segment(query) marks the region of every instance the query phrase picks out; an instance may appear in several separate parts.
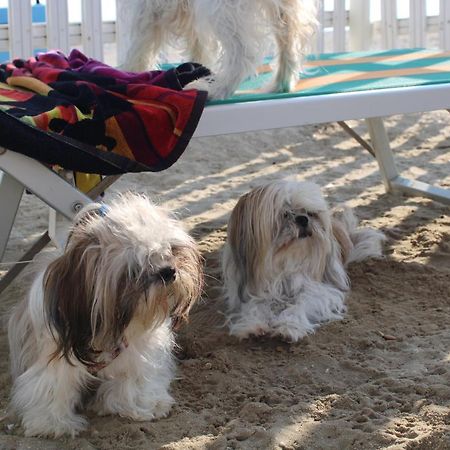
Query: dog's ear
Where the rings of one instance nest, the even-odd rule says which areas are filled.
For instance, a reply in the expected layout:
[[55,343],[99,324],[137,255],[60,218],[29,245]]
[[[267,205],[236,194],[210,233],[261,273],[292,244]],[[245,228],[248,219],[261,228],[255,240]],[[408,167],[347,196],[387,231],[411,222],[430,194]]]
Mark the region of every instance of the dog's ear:
[[335,239],[339,245],[342,261],[345,266],[353,249],[354,245],[344,223],[334,216],[332,219],[332,232]]
[[347,291],[351,287],[344,267],[350,255],[353,248],[353,244],[348,233],[344,223],[335,217],[331,217],[331,231],[330,235],[331,251],[327,258],[324,274],[324,281],[334,286],[341,291]]
[[265,268],[264,263],[275,237],[274,222],[274,210],[275,194],[268,187],[262,186],[240,197],[232,212],[228,223],[227,238],[235,265],[240,278],[239,289],[239,298],[243,297],[242,287],[247,286],[254,290],[259,290],[261,279],[265,276],[264,272]]
[[181,323],[187,320],[189,312],[195,301],[201,296],[204,282],[203,267],[203,260],[194,242],[192,240],[188,245],[173,247],[173,255],[175,258],[176,278],[173,284],[174,291],[173,294],[175,302],[171,314],[173,328],[178,328]]
[[137,283],[127,265],[123,266],[119,258],[109,260],[107,265],[102,257],[102,250],[96,237],[86,232],[80,232],[77,227],[64,253],[49,265],[43,277],[44,305],[48,324],[57,345],[56,351],[52,357],[63,356],[70,362],[72,356],[85,363],[95,362],[96,353],[100,351],[111,351],[119,344],[124,332],[134,315],[143,292],[149,286],[142,282]]
[[[72,355],[81,360],[89,359],[88,351],[92,337],[91,322],[91,309],[94,296],[94,287],[91,279],[86,275],[91,271],[95,270],[96,259],[93,251],[87,250],[92,243],[86,235],[85,239],[78,239],[77,245],[69,245],[64,254],[49,264],[45,272],[43,280],[44,306],[48,325],[57,345],[57,349],[53,357],[63,355],[68,361]],[[89,251],[89,256],[84,253]]]
[[103,204],[99,203],[90,203],[79,211],[74,218],[72,227],[70,229],[68,237],[66,246],[70,241],[75,231],[80,228],[85,227],[90,221],[96,217],[105,215],[107,210],[107,206]]

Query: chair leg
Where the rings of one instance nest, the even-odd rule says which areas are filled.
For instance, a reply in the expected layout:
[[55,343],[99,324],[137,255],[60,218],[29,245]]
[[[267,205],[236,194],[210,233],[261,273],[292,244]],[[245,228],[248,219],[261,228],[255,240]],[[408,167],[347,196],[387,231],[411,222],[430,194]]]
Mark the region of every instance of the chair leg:
[[56,211],[52,208],[49,208],[49,217],[48,234],[51,240],[60,250],[64,249],[67,239],[69,227],[71,226],[71,222],[61,214]]
[[379,167],[382,179],[387,192],[404,193],[404,194],[427,197],[441,202],[446,204],[450,204],[450,190],[437,187],[418,181],[405,178],[399,175],[395,163],[394,157],[382,118],[370,118],[366,120],[372,144]]
[[90,198],[79,191],[57,174],[42,164],[33,159],[12,151],[6,151],[0,155],[0,169],[9,174],[34,194],[50,206],[69,219],[72,220],[76,213],[84,206],[92,202]]
[[14,265],[0,280],[0,295],[11,283],[26,267],[29,261],[33,259],[35,255],[41,251],[50,241],[50,238],[47,231],[41,235],[28,250],[25,254],[23,254],[18,263],[14,264]]
[[14,178],[4,172],[0,171],[0,209],[1,213],[0,228],[0,261],[2,260],[9,238],[11,231],[24,190],[24,186]]
[[50,237],[49,232],[45,232],[8,272],[0,280],[0,294],[25,267],[28,261],[32,260],[35,255],[45,247],[52,238],[58,242],[59,246],[64,246],[65,240],[64,225],[56,226],[57,218],[72,219],[83,206],[94,201],[121,176],[115,175],[106,177],[97,185],[86,194],[82,193],[61,177],[37,161],[15,152],[0,149],[0,210],[1,214],[0,227],[0,257],[6,246],[17,209],[19,205],[21,196],[25,187],[54,209],[55,226],[53,230],[50,222]]
[[391,182],[396,179],[399,175],[396,167],[394,158],[385,127],[382,118],[371,118],[366,120],[367,125],[369,132],[373,149],[378,163],[381,175],[386,191],[391,191],[393,187]]
[[[53,243],[62,250],[65,247],[69,229],[71,225],[71,221],[67,220],[68,219],[52,208],[49,208],[49,224],[48,233]],[[99,199],[102,193],[118,179],[120,178],[120,175],[111,175],[105,177],[98,183],[93,186],[86,194],[93,201],[100,201]]]

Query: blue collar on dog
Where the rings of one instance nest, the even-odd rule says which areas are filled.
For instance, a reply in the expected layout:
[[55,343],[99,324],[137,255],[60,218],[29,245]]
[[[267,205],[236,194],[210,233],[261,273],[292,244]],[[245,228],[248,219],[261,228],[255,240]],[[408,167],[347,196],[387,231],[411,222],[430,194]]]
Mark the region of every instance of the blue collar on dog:
[[98,209],[98,214],[102,217],[106,216],[106,215],[109,211],[109,207],[105,204],[101,204],[101,205]]

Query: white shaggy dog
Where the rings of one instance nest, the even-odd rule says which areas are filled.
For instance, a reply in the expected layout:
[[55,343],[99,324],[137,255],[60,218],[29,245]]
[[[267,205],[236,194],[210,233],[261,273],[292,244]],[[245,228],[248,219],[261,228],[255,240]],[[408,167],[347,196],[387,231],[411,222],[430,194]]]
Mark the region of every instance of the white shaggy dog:
[[357,222],[351,210],[330,211],[318,186],[312,183],[282,180],[258,187],[240,198],[231,215],[228,225],[228,234],[223,257],[224,284],[228,308],[228,317],[231,334],[241,338],[266,334],[281,337],[294,343],[317,328],[322,322],[342,318],[346,310],[344,302],[349,283],[345,268],[348,263],[372,256],[380,256],[384,234],[369,228],[357,228]]
[[268,89],[273,91],[288,92],[297,80],[302,58],[307,50],[309,41],[316,27],[315,0],[219,0],[122,0],[118,2],[123,44],[123,59],[119,61],[121,68],[131,71],[143,71],[156,64],[163,45],[182,41],[187,51],[187,58],[192,61],[201,63],[212,70],[214,81],[208,88],[210,97],[217,99],[225,98],[231,95],[245,78],[255,74],[257,68],[262,62],[268,47],[267,36],[274,36],[278,50],[278,67],[273,83]]
[[[52,261],[36,277],[27,298],[16,307],[9,321],[9,337],[13,382],[11,410],[20,416],[26,435],[50,435],[75,434],[86,427],[86,419],[77,413],[83,406],[88,406],[100,415],[117,414],[137,420],[150,420],[166,416],[174,401],[167,390],[175,372],[172,355],[174,341],[172,329],[180,319],[184,319],[202,289],[201,259],[194,242],[165,210],[152,204],[146,197],[127,193],[107,207],[99,204],[90,205],[80,212],[71,231],[65,252]],[[90,404],[84,405],[83,400],[89,390],[91,394]]]

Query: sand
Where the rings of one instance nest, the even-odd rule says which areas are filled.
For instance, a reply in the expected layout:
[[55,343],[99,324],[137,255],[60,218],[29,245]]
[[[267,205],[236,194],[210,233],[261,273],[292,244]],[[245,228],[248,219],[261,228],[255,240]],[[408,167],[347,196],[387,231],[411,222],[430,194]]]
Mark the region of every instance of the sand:
[[[0,449],[243,449],[450,449],[450,228],[449,207],[426,199],[396,196],[385,194],[374,159],[335,124],[330,124],[194,140],[177,164],[165,172],[124,176],[113,188],[118,191],[131,189],[147,193],[176,212],[197,240],[204,256],[208,283],[203,299],[192,313],[190,323],[179,332],[178,377],[171,387],[177,403],[169,417],[155,422],[138,423],[118,417],[90,417],[90,428],[79,437],[55,440],[25,438],[20,427],[11,427],[8,421],[1,423]],[[293,345],[274,339],[256,339],[240,342],[229,336],[222,326],[224,305],[220,295],[220,253],[225,239],[227,218],[238,197],[256,184],[291,174],[320,184],[331,204],[347,202],[353,207],[363,223],[382,230],[388,238],[384,258],[353,265],[348,269],[353,288],[348,296],[348,312],[344,320],[324,325],[314,334]],[[404,175],[450,188],[450,116],[446,111],[390,118],[387,123],[400,171]],[[48,210],[35,198],[26,194],[5,260],[14,260],[30,240],[44,229]],[[10,388],[7,340],[3,332],[1,342],[0,408],[5,411]],[[0,297],[3,313],[25,294],[29,279],[24,275]],[[367,136],[363,121],[350,124]]]

